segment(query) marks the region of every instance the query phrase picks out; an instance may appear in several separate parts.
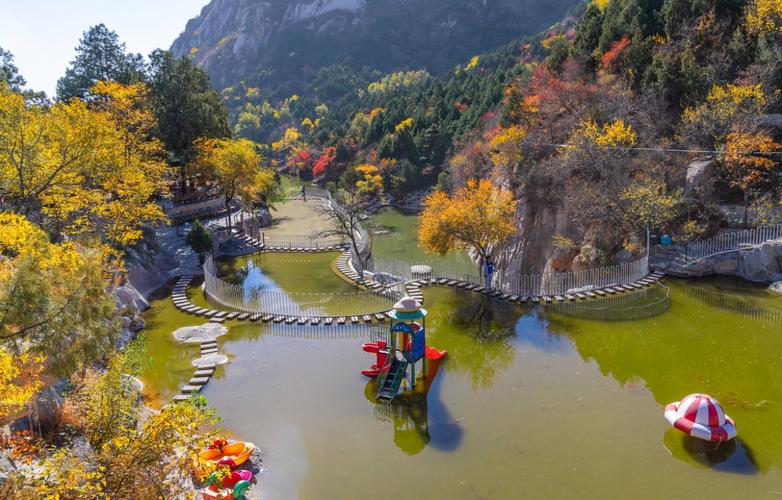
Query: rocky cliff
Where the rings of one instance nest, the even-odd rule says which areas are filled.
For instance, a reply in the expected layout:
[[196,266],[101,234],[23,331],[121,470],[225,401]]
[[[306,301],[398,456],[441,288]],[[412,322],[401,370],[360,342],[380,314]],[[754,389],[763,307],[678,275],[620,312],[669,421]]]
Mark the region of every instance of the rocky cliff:
[[217,0],[212,0],[197,17],[188,22],[184,31],[173,43],[171,50],[176,56],[190,56],[208,72],[217,87],[224,88],[244,80],[259,85],[268,93],[269,87],[294,90],[319,68],[335,64],[344,64],[358,69],[367,67],[385,72],[401,69],[427,69],[433,72],[446,71],[475,55],[499,46],[523,35],[536,32],[563,18],[570,7],[577,4],[576,0]]

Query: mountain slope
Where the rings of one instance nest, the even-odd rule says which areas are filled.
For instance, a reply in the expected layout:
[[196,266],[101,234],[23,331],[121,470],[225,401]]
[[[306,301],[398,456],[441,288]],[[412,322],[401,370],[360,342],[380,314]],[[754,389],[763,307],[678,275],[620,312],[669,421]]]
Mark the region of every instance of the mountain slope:
[[435,73],[446,71],[473,55],[486,51],[526,34],[536,32],[561,19],[578,0],[229,0],[212,0],[195,19],[189,20],[185,30],[170,48],[176,56],[189,55],[208,72],[217,88],[225,88],[243,80],[262,87],[265,94],[283,95],[299,90],[319,68],[341,63],[356,69],[366,67],[386,72],[395,70],[423,68]]

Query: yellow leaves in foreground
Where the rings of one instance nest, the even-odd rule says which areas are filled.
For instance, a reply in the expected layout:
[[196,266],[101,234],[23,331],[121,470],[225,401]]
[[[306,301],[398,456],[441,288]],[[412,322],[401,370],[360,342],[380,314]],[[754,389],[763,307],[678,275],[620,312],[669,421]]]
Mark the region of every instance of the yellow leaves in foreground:
[[501,129],[489,139],[490,155],[493,163],[497,166],[507,166],[517,164],[523,159],[523,141],[526,136],[526,129],[520,125],[512,125],[509,127]]
[[451,197],[443,191],[435,191],[424,200],[424,209],[419,218],[418,241],[425,250],[443,255],[454,249],[474,249],[484,260],[488,255],[489,247],[503,242],[516,233],[515,216],[516,206],[511,193],[493,186],[490,181],[471,179]]
[[706,122],[718,122],[728,127],[740,115],[747,113],[759,113],[768,102],[760,84],[754,85],[738,85],[728,84],[723,86],[717,85],[712,87],[704,103],[694,108],[687,108],[683,114],[683,122],[693,124],[700,124]]

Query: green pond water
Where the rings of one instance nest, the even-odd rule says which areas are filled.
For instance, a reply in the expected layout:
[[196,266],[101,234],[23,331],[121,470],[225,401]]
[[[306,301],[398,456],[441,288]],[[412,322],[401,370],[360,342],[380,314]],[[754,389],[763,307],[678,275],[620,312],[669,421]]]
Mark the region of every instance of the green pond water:
[[[451,288],[426,288],[427,344],[450,352],[438,368],[426,396],[398,397],[392,405],[374,402],[374,383],[359,373],[375,360],[360,348],[371,332],[367,327],[306,327],[227,322],[229,333],[219,339],[219,350],[230,358],[203,392],[236,437],[256,443],[265,453],[258,488],[266,499],[428,498],[489,499],[536,498],[678,498],[695,495],[716,498],[778,498],[782,493],[782,300],[758,286],[723,279],[695,281],[665,280],[666,286],[603,302],[581,303],[580,307],[515,306]],[[220,264],[227,279],[244,284],[252,283],[296,296],[302,292],[337,293],[352,290],[330,268],[337,254],[267,254]],[[168,297],[161,295],[147,314],[145,336],[153,361],[144,374],[145,393],[151,400],[165,400],[190,378],[196,350],[176,344],[172,330],[204,321],[176,311]],[[717,447],[686,439],[663,419],[663,406],[694,392],[706,392],[717,398],[737,424],[739,439]],[[411,228],[408,216],[383,213],[388,227]],[[205,303],[198,282],[189,291],[192,302]],[[376,252],[383,252],[383,237],[376,239]]]

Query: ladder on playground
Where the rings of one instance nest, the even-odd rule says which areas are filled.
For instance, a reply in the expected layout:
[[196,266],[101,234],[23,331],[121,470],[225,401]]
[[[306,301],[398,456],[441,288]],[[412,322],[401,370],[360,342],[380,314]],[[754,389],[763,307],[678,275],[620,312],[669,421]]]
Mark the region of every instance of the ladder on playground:
[[377,388],[378,386],[377,397],[380,399],[393,400],[395,397],[405,375],[408,362],[402,353],[397,350],[388,356],[387,360],[382,369],[377,381]]

